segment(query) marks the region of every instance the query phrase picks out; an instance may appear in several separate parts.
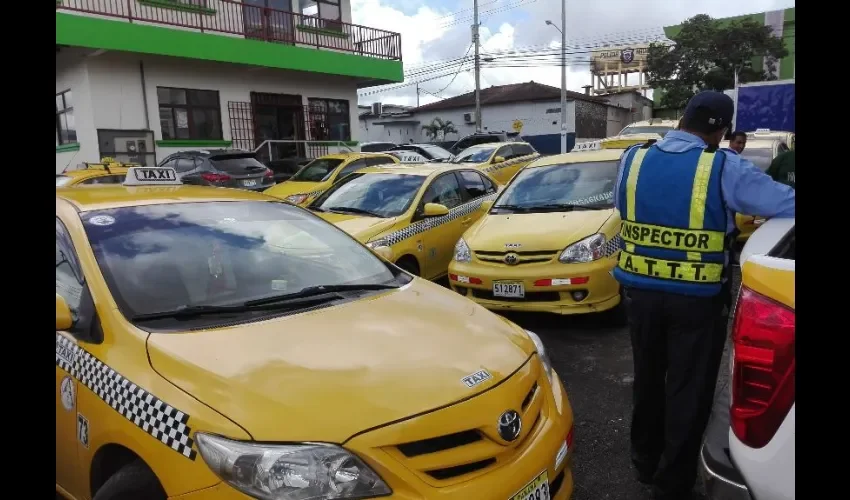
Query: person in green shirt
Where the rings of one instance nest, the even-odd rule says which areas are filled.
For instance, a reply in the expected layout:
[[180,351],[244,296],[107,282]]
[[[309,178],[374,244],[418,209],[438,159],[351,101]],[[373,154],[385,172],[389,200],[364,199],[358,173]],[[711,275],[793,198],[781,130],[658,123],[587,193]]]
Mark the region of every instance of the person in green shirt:
[[789,150],[778,155],[772,162],[766,173],[776,181],[787,185],[795,189],[795,150]]

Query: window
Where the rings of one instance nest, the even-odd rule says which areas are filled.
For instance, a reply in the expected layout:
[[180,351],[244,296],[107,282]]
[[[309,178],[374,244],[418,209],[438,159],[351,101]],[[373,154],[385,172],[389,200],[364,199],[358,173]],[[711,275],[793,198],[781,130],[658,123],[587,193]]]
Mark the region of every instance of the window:
[[320,18],[319,24],[315,26],[316,28],[342,30],[341,17],[340,0],[299,0],[301,14]]
[[221,114],[218,91],[158,87],[157,92],[159,107],[162,136],[163,140],[176,139],[209,140],[222,140]]
[[175,168],[176,170],[176,164],[177,158],[173,157],[170,157],[165,160],[159,165],[157,166],[164,168]]
[[77,320],[83,294],[84,282],[70,237],[61,221],[57,217],[56,222],[56,293],[63,297],[67,303],[72,313],[72,317]]
[[73,109],[72,91],[68,90],[55,95],[56,117],[56,127],[58,144],[65,144],[77,142],[77,137]]
[[426,192],[423,198],[423,203],[434,203],[441,204],[450,209],[456,207],[462,203],[461,191],[457,179],[454,174],[448,173],[437,178],[431,185]]
[[339,174],[337,175],[337,179],[341,179],[353,172],[360,169],[367,167],[367,159],[359,159],[349,164],[340,170]]
[[514,157],[518,157],[530,155],[536,152],[532,146],[525,144],[518,143],[511,146],[513,151]]
[[515,156],[513,152],[512,146],[508,145],[509,146],[504,146],[499,149],[495,155],[494,159],[497,157],[501,157],[507,160],[511,159]]
[[391,160],[391,159],[383,157],[375,157],[371,158],[367,158],[367,165],[371,167],[372,166],[384,165],[396,163]]
[[86,180],[80,183],[89,185],[94,184],[122,184],[125,179],[125,174],[119,175],[111,175],[94,177]]
[[459,174],[464,187],[472,200],[474,199],[495,191],[491,183],[485,178],[478,173],[473,171],[460,171]]
[[175,170],[181,173],[190,171],[195,168],[195,161],[190,158],[178,158],[176,161]]
[[351,139],[349,106],[349,102],[345,100],[309,98],[309,115],[310,129],[313,140],[347,141]]

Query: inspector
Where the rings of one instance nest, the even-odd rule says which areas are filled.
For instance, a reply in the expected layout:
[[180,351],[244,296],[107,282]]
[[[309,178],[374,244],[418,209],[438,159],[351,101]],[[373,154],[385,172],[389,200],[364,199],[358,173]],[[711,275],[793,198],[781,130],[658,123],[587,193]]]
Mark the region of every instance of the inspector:
[[778,183],[740,155],[717,148],[733,120],[734,106],[732,99],[720,92],[704,91],[690,99],[678,130],[668,132],[663,140],[629,148],[623,153],[614,199],[623,221],[621,236],[624,243],[614,275],[626,291],[634,363],[633,410],[631,426],[631,456],[640,482],[652,485],[655,500],[691,499],[701,439],[709,416],[726,335],[730,288],[729,248],[735,237],[735,212],[768,217],[795,217],[795,192],[791,187]]

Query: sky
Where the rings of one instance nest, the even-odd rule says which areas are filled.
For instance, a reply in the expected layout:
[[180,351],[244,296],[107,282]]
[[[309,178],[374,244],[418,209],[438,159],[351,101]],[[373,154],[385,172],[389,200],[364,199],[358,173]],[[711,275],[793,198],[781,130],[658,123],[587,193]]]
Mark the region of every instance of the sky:
[[[353,23],[401,33],[405,83],[420,81],[420,105],[472,91],[475,85],[471,50],[472,0],[351,0]],[[678,24],[687,18],[701,13],[719,18],[794,7],[794,0],[748,0],[744,2],[721,2],[705,0],[661,0],[645,1],[623,0],[565,0],[567,12],[567,46],[572,48],[568,60],[567,89],[583,93],[582,87],[591,83],[588,63],[589,47],[608,44],[624,45],[659,39],[663,34],[662,27]],[[561,25],[561,0],[479,0],[481,53],[489,54],[512,51],[512,55],[501,55],[482,65],[481,87],[535,81],[560,88],[561,71],[557,61],[561,35],[556,28],[545,24],[546,19]],[[380,87],[360,89],[359,104],[367,104],[379,101],[386,104],[417,105],[415,84],[382,92]],[[551,50],[552,56],[516,56],[516,51],[530,48],[537,52]],[[465,56],[469,57],[464,65],[459,65]]]

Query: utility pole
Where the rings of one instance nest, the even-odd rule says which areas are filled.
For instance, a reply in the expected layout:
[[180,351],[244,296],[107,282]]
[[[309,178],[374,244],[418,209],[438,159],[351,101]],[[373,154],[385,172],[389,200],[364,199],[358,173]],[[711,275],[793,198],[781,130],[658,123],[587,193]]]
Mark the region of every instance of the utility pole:
[[562,154],[567,152],[567,74],[566,49],[566,0],[561,0],[561,55],[562,59],[561,64],[561,151]]
[[472,28],[472,36],[474,47],[474,61],[475,83],[475,120],[476,132],[480,133],[482,129],[481,124],[480,86],[480,78],[479,29],[479,11],[478,0],[474,0],[474,24]]
[[416,86],[416,106],[419,107],[420,105],[420,91],[419,84],[417,81]]

